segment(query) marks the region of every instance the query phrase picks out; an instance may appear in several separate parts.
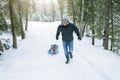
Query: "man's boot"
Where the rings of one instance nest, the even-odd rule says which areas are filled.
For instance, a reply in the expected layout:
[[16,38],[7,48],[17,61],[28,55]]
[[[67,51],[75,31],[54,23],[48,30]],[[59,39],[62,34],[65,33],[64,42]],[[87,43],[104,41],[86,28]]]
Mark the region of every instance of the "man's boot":
[[71,52],[69,52],[70,56],[70,58],[73,58],[73,56]]
[[68,59],[70,58],[67,58],[65,63],[68,64],[70,60]]

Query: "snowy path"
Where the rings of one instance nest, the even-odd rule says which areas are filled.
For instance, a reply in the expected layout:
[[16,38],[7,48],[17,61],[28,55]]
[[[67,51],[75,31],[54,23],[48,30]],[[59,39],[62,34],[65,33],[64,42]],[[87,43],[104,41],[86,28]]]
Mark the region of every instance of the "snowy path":
[[[119,77],[120,71],[120,57],[108,51],[106,51],[98,47],[94,47],[90,45],[91,40],[90,42],[89,38],[83,38],[82,41],[78,41],[76,37],[75,36],[74,45],[74,57],[70,62],[69,64],[65,64],[65,60],[62,47],[61,38],[59,38],[59,42],[55,40],[56,27],[57,27],[59,23],[58,22],[52,23],[46,23],[34,22],[30,22],[29,25],[29,30],[26,35],[26,40],[21,41],[20,39],[19,42],[19,49],[16,50],[12,49],[8,51],[6,51],[4,55],[0,56],[0,80],[120,80],[120,75]],[[59,45],[59,49],[60,53],[58,55],[54,56],[48,55],[47,52],[49,48],[51,43],[56,43]]]

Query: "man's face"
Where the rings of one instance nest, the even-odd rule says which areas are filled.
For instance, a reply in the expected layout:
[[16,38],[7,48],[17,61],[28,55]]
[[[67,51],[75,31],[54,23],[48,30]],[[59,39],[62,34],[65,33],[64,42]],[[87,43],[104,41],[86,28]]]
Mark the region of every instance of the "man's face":
[[69,22],[63,22],[63,24],[65,27],[68,23]]

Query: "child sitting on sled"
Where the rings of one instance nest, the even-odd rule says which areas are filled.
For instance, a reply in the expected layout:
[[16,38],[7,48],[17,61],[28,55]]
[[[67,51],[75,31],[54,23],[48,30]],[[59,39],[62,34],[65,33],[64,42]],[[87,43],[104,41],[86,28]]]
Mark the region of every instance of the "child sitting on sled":
[[58,45],[54,44],[52,44],[50,50],[49,48],[48,54],[50,54],[54,55],[58,53]]

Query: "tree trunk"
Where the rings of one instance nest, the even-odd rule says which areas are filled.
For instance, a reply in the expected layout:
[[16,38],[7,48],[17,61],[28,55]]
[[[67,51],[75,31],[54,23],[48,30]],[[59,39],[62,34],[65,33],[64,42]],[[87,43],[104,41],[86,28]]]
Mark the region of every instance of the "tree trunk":
[[23,26],[22,17],[22,12],[21,7],[18,1],[18,6],[19,16],[20,22],[21,34],[22,39],[25,39],[25,34]]
[[120,43],[120,32],[118,35],[118,43]]
[[113,50],[114,40],[114,34],[113,21],[113,15],[112,10],[113,12],[112,7],[113,9],[113,4],[111,0],[110,4],[111,6],[110,7],[111,19],[111,23],[112,31],[111,44],[111,50],[110,48],[111,52]]
[[91,16],[92,20],[91,18],[92,22],[92,45],[96,44],[95,43],[95,36],[94,23],[94,7],[93,0],[91,0],[91,8],[92,6],[91,10],[92,14]]
[[0,39],[0,51],[4,52],[3,47]]
[[14,21],[13,10],[13,0],[9,0],[9,4],[10,16],[11,21],[12,31],[13,43],[13,48],[17,48],[17,44],[16,33]]
[[51,4],[51,8],[52,20],[54,23],[55,19],[56,13],[55,6],[55,5],[52,1]]
[[85,31],[86,25],[83,26],[82,34],[84,35]]
[[76,23],[75,18],[76,20],[75,15],[75,5],[73,0],[71,0],[72,4],[72,8],[73,18],[73,22],[76,26]]
[[26,19],[25,30],[26,32],[28,29],[28,8],[26,8]]
[[[24,32],[23,23],[22,23],[22,18],[20,17],[21,37],[22,37],[22,39],[25,39],[25,32]],[[20,15],[21,16],[21,15]]]
[[62,19],[65,7],[64,3],[65,5],[65,0],[58,0],[58,3],[60,11],[60,18]]
[[104,34],[104,38],[103,43],[104,49],[108,50],[108,46],[109,40],[108,42],[109,38],[109,17],[110,11],[109,6],[110,0],[105,0],[105,21]]
[[94,26],[92,26],[92,45],[95,45],[95,35]]
[[82,9],[81,14],[81,23],[80,21],[81,26],[80,26],[79,30],[81,34],[81,37],[83,37],[82,30],[83,32],[83,24],[84,12],[84,0],[82,0],[82,7],[81,11]]

